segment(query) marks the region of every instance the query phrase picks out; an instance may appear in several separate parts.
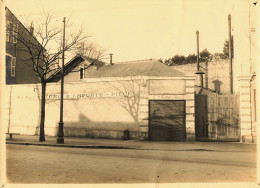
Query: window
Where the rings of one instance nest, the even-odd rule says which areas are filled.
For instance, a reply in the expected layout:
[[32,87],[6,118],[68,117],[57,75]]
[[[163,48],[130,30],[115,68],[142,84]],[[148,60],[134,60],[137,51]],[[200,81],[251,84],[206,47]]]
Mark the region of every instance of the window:
[[7,20],[6,23],[7,27],[6,25],[6,42],[10,42],[10,21]]
[[16,63],[16,59],[17,58],[13,57],[11,59],[11,70],[10,68],[11,72],[11,76],[14,77],[15,77],[15,71]]
[[17,35],[18,31],[18,25],[17,23],[15,24],[10,21],[7,21],[6,37],[6,41],[9,42],[13,43],[17,43],[17,39],[18,33]]
[[18,23],[14,24],[13,31],[13,43],[17,43],[18,31],[18,24],[16,24]]

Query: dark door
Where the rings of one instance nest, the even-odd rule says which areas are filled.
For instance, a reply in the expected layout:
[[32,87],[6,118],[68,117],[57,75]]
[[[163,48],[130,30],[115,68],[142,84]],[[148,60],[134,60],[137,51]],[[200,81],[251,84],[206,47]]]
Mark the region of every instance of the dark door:
[[200,141],[204,140],[208,138],[208,113],[207,96],[205,95],[196,95],[195,98],[195,127],[196,141]]
[[161,100],[151,100],[153,101],[149,101],[149,140],[154,141],[185,141],[186,139],[185,116],[185,101],[181,100],[167,100],[169,101]]

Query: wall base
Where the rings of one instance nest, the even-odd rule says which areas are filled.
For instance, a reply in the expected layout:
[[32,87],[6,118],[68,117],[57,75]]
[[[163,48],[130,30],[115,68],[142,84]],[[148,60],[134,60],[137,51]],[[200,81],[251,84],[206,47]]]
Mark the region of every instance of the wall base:
[[195,142],[196,140],[195,133],[194,135],[192,134],[188,135],[186,135],[186,141],[189,142]]
[[242,140],[240,140],[244,143],[255,143],[256,140],[255,139],[257,138],[251,135],[244,135],[243,137],[242,135]]

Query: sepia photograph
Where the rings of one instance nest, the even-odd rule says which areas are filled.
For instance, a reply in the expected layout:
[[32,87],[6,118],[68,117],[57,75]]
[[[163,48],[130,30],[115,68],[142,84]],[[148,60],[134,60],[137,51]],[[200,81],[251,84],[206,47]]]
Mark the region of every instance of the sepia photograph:
[[259,70],[260,56],[260,32],[260,2],[248,0],[95,0],[0,0],[0,49],[1,83],[0,87],[1,121],[1,188],[20,184],[23,188],[27,184],[87,184],[91,185],[108,184],[132,185],[136,184],[158,186],[165,184],[174,185],[193,185],[203,183],[208,186],[217,183],[259,186],[259,177],[257,165],[257,126],[259,122],[259,95],[256,75]]

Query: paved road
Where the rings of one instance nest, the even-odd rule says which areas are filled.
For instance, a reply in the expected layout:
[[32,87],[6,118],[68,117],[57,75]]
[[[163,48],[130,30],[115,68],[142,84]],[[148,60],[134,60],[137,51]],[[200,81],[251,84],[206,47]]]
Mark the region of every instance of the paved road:
[[191,151],[173,151],[151,150],[115,149],[97,149],[75,148],[68,148],[40,146],[7,145],[7,178],[10,183],[165,183],[188,182],[256,182],[256,152],[204,151],[199,150]]

